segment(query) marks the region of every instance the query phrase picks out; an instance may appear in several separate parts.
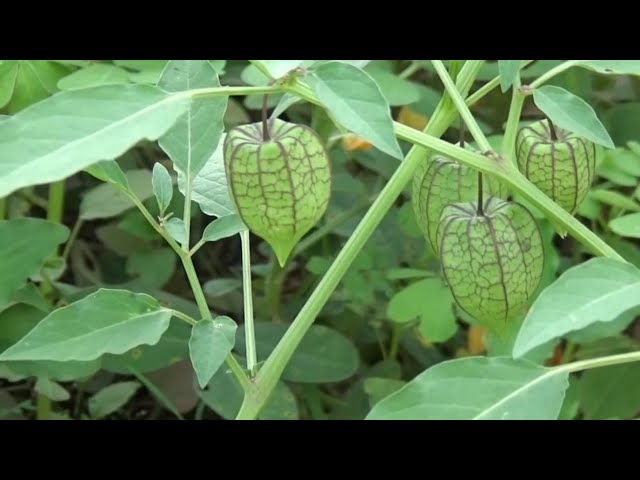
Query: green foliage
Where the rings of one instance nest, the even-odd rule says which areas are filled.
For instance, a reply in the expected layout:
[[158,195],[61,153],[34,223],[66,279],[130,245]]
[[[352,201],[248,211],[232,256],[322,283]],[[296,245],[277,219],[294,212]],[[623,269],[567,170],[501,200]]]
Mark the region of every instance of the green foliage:
[[[0,418],[75,419],[632,419],[638,416],[639,317],[640,211],[639,61],[619,60],[530,61],[320,60],[1,60],[0,65],[0,387]],[[472,133],[473,143],[461,144],[462,128]],[[264,141],[263,120],[271,127]]]

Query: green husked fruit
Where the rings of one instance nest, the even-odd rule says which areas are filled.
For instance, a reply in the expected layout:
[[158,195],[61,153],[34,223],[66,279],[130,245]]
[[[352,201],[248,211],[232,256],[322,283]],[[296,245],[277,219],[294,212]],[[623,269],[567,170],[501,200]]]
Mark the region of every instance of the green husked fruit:
[[305,126],[285,122],[278,119],[272,119],[268,121],[269,138],[264,140],[262,123],[254,123],[233,128],[228,132],[224,146],[225,166],[229,188],[240,215],[247,226],[252,232],[266,241],[274,250],[282,267],[297,243],[324,215],[330,198],[331,186],[331,175],[330,160],[320,139],[313,130]]
[[[414,178],[412,200],[417,222],[434,251],[438,254],[437,233],[438,227],[442,213],[446,206],[453,203],[468,202],[476,200],[478,195],[478,172],[473,169],[441,155],[435,155],[421,165]],[[505,199],[508,193],[507,188],[494,178],[484,174],[483,179],[483,192],[488,195]]]
[[516,142],[516,151],[519,168],[531,182],[560,206],[570,213],[575,213],[590,189],[593,179],[596,161],[596,145],[588,140],[559,128],[555,127],[555,139],[547,120],[541,120],[519,130]]
[[499,335],[503,333],[509,321],[524,313],[541,279],[544,265],[544,249],[541,234],[534,218],[524,206],[490,197],[485,201],[482,215],[477,212],[477,202],[452,204],[445,208],[438,231],[440,246],[440,257],[444,274],[457,304],[480,323]]

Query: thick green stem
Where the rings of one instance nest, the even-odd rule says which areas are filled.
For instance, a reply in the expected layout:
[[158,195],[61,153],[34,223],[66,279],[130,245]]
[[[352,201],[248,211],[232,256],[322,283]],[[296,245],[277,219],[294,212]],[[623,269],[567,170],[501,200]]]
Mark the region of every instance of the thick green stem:
[[49,195],[47,219],[53,222],[59,223],[62,221],[64,208],[65,186],[65,181],[63,180],[49,184]]
[[52,409],[51,400],[42,394],[38,394],[36,404],[37,402],[36,419],[39,420],[51,420],[52,416]]
[[[237,419],[243,420],[256,418],[275,387],[286,365],[310,327],[359,253],[384,217],[411,180],[415,171],[425,158],[425,151],[421,148],[413,147],[366,214],[285,334],[256,376],[257,388],[246,395]],[[455,118],[456,112],[454,108],[445,105],[446,96],[441,101],[425,131],[437,136],[442,135]],[[469,61],[463,68],[459,76],[460,90],[466,94],[482,65],[483,61]],[[317,101],[307,88],[299,88],[295,91],[307,98],[312,98]]]
[[272,257],[272,267],[270,272],[265,281],[265,301],[268,317],[272,320],[279,320],[280,306],[283,284],[286,277],[286,264],[285,268],[281,267],[274,254]]
[[[493,79],[487,83],[467,98],[465,102],[467,106],[471,106],[485,96],[492,90],[497,87],[500,83],[500,77],[498,76]],[[533,62],[535,60],[526,60],[522,62],[521,70]]]
[[560,371],[564,371],[572,373],[592,369],[640,361],[640,351],[633,352],[609,356],[585,360],[569,363],[552,368],[552,371],[556,372]]
[[515,142],[517,135],[521,114],[525,98],[519,87],[519,81],[518,85],[514,84],[512,90],[512,97],[504,136],[501,149],[503,157],[511,160],[512,164],[516,165],[515,154]]
[[432,64],[444,85],[447,92],[465,123],[469,131],[480,148],[484,151],[490,151],[491,147],[465,102],[448,73],[442,62],[438,60],[432,60]]
[[250,252],[250,231],[245,229],[240,232],[242,255],[243,287],[244,317],[247,364],[251,377],[255,376],[257,363],[257,359],[253,310],[252,291],[252,278]]

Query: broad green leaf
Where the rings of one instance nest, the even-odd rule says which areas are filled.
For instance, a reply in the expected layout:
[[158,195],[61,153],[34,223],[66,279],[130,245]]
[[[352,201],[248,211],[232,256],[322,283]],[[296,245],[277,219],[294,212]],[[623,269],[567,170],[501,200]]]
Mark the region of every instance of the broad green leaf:
[[640,238],[640,213],[635,213],[616,218],[609,222],[609,228],[615,233],[623,237]]
[[508,91],[514,83],[518,76],[522,62],[522,60],[498,60],[499,68],[501,89],[503,93]]
[[126,268],[126,272],[133,277],[138,279],[140,283],[150,287],[160,288],[166,284],[172,277],[176,269],[177,256],[171,248],[166,247],[153,250],[143,251],[134,253],[127,258]]
[[607,258],[594,258],[566,271],[550,286],[541,293],[529,310],[515,343],[513,353],[514,357],[520,357],[532,349],[555,338],[559,338],[570,332],[582,329],[596,322],[609,322],[614,320],[625,311],[640,305],[640,270],[630,264]]
[[172,217],[166,222],[165,227],[169,233],[177,242],[181,244],[186,241],[186,226],[183,220],[178,218]]
[[130,188],[128,184],[127,178],[117,162],[109,159],[108,161],[101,161],[85,169],[86,172],[98,179],[112,184],[118,188],[126,191]]
[[129,382],[120,382],[109,385],[98,392],[89,399],[88,406],[90,416],[95,420],[103,418],[117,411],[125,405],[135,394],[141,386],[138,382],[131,381]]
[[567,338],[570,342],[581,344],[591,343],[603,338],[615,337],[625,330],[635,319],[640,312],[640,308],[636,307],[619,315],[616,319],[609,322],[597,322],[590,325],[584,329],[572,332],[567,334]]
[[[326,383],[337,382],[348,378],[355,374],[360,364],[358,352],[350,340],[331,328],[321,325],[312,325],[293,355],[284,372],[282,378],[287,381],[303,383]],[[273,350],[288,328],[288,325],[259,322],[255,326],[257,356],[259,361],[264,361]],[[245,345],[244,328],[240,328],[237,335],[236,347]]]
[[561,128],[582,136],[591,141],[609,148],[615,148],[614,144],[608,133],[598,118],[593,108],[580,98],[559,87],[553,86],[543,86],[534,90],[534,101],[537,107],[549,117],[553,123]]
[[292,70],[300,66],[303,62],[303,60],[259,60],[267,69],[271,75],[273,79],[278,79],[285,76]]
[[169,61],[167,60],[114,60],[113,63],[118,66],[134,70],[141,71],[161,71],[165,68]]
[[[30,361],[17,361],[1,363],[15,373],[27,377],[44,377],[52,380],[69,381],[90,376],[100,368],[99,359],[87,362]],[[31,330],[46,316],[47,312],[26,304],[16,304],[0,313],[0,351],[4,350],[19,340]]]
[[568,383],[568,372],[545,368],[524,360],[515,360],[508,358],[469,357],[440,363],[417,376],[405,386],[376,405],[366,418],[372,420],[553,420],[558,417]]
[[232,214],[227,216],[219,218],[210,223],[204,230],[202,240],[208,242],[214,242],[224,238],[230,237],[239,233],[247,228],[241,218],[239,214]]
[[0,168],[4,174],[0,177],[0,198],[23,187],[48,183],[61,180],[100,161],[117,158],[142,139],[155,140],[167,131],[188,106],[188,99],[176,95],[172,96],[156,87],[143,85],[113,85],[58,93],[0,123]]
[[285,94],[279,101],[277,105],[273,111],[270,117],[273,118],[277,118],[281,115],[290,107],[296,103],[300,102],[302,98],[289,94]]
[[640,177],[640,145],[635,142],[629,142],[629,148],[632,150],[622,149],[617,149],[608,152],[612,162],[618,169],[636,177]]
[[640,132],[635,126],[640,120],[640,102],[634,101],[629,102],[618,103],[605,110],[603,114],[603,122],[616,145],[621,146],[626,144],[631,141],[640,141]]
[[[175,125],[159,140],[159,144],[173,162],[177,168],[186,174],[190,182],[204,166],[216,149],[224,129],[223,121],[227,106],[227,97],[200,97],[192,99],[185,114],[179,118]],[[177,92],[200,88],[219,87],[220,85],[216,71],[207,60],[172,60],[166,67],[159,82],[158,86],[169,92]]]
[[596,170],[597,176],[602,177],[618,185],[627,187],[636,186],[638,182],[634,175],[632,175],[619,167],[611,156],[607,155],[597,167]]
[[628,419],[633,417],[640,409],[640,363],[632,363],[589,370],[582,375],[580,383],[580,397],[581,409],[586,420],[601,420],[613,417]]
[[386,397],[394,393],[405,385],[407,383],[402,380],[384,378],[372,377],[364,380],[363,385],[365,393],[369,396],[369,403],[371,407]]
[[122,353],[138,345],[145,344],[153,345],[157,342],[168,327],[172,311],[163,307],[152,297],[123,290],[101,290],[67,306],[54,311],[45,318],[24,337],[0,355],[0,361],[26,360],[79,361],[93,360],[105,353]]
[[171,322],[169,327],[163,335],[159,342],[153,345],[140,345],[120,355],[106,355],[102,357],[103,368],[108,371],[120,374],[129,374],[132,370],[141,373],[153,372],[169,366],[184,359],[188,359],[189,354],[188,345],[191,330],[190,326],[181,320],[174,318]]
[[0,108],[4,107],[10,100],[13,94],[18,70],[18,61],[14,60],[0,60]]
[[153,166],[152,182],[153,192],[158,204],[161,216],[163,215],[171,202],[173,194],[173,184],[171,176],[165,167],[161,163],[157,162]]
[[[240,409],[244,396],[243,390],[233,375],[227,368],[223,367],[218,370],[209,383],[206,389],[198,389],[197,393],[206,405],[213,410],[224,419],[231,420],[235,418]],[[295,397],[286,384],[279,381],[258,418],[262,420],[298,420],[298,409]]]
[[640,75],[640,61],[634,60],[579,60],[576,65],[582,67],[604,74],[613,74],[624,75],[629,74],[636,75]]
[[46,60],[17,60],[17,69],[12,98],[4,107],[7,113],[14,114],[37,102],[41,101],[57,91],[57,82],[69,73],[68,67]]
[[417,88],[415,84],[407,80],[400,78],[389,71],[382,70],[377,68],[373,68],[366,71],[379,87],[381,92],[390,106],[398,106],[412,104],[420,99],[421,91]]
[[[106,183],[97,186],[87,192],[83,197],[80,204],[80,218],[84,220],[90,220],[110,218],[117,216],[129,209],[136,207],[130,197],[120,189],[110,183]],[[145,169],[139,170],[130,170],[125,173],[126,183],[127,190],[143,201],[153,196],[152,179],[152,175],[150,171]]]
[[224,363],[226,358],[231,352],[235,343],[235,335],[237,327],[236,323],[230,318],[226,316],[219,316],[213,320],[205,319],[200,321],[193,327],[191,337],[189,341],[190,357],[197,376],[200,387],[204,389],[213,376]]
[[102,64],[97,64],[77,70],[69,75],[59,80],[57,85],[60,90],[73,90],[107,85],[124,84],[129,83],[129,73],[125,70],[114,65]]
[[233,291],[241,287],[242,285],[242,280],[234,278],[217,278],[219,279],[210,280],[204,284],[203,289],[206,295],[212,297],[216,297],[224,295]]
[[318,67],[307,79],[318,98],[327,108],[336,121],[349,130],[368,141],[385,153],[399,159],[403,159],[403,154],[395,137],[392,118],[388,104],[375,81],[366,73],[358,68],[341,62],[327,62]]
[[566,391],[565,396],[558,420],[572,420],[578,415],[580,404],[580,379],[575,376],[571,376],[569,380],[569,386]]
[[452,337],[457,329],[456,319],[453,308],[453,298],[449,290],[439,278],[427,278],[409,286],[394,295],[388,305],[387,314],[392,321],[402,323],[420,319],[420,330],[431,342],[442,342]]
[[69,400],[70,396],[69,392],[57,383],[51,380],[44,377],[39,377],[36,382],[34,386],[34,390],[40,394],[53,401],[57,402]]
[[597,189],[590,192],[589,196],[602,203],[615,207],[634,212],[640,212],[640,204],[627,196],[612,190]]
[[[221,217],[236,213],[236,209],[228,189],[226,173],[224,164],[223,149],[225,135],[223,134],[216,149],[202,169],[194,178],[191,191],[191,200],[198,203],[203,213],[212,216]],[[184,195],[186,191],[186,179],[181,170],[177,170],[178,178],[178,187]]]
[[0,311],[12,300],[15,293],[22,287],[29,276],[36,273],[45,261],[49,257],[55,252],[58,246],[66,240],[70,231],[63,225],[34,218],[22,218],[0,221],[0,263],[2,267],[2,273],[0,277]]

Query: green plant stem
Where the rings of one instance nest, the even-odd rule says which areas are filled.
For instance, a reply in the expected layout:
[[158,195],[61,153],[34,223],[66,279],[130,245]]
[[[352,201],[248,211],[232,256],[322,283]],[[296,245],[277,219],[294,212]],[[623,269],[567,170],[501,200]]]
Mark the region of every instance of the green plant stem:
[[465,123],[469,131],[480,148],[485,152],[493,149],[491,147],[465,102],[448,73],[442,62],[438,60],[432,60],[432,64],[444,85],[447,92]]
[[[191,217],[191,202],[189,199],[191,198],[192,178],[193,178],[190,174],[187,182],[185,194],[185,199],[183,211],[183,219],[185,231],[185,237],[182,245],[182,249],[186,252],[189,252],[190,246]],[[190,157],[191,149],[188,149]],[[191,119],[190,115],[188,118]]]
[[279,314],[282,291],[283,286],[286,275],[286,266],[282,268],[274,255],[272,255],[272,267],[265,281],[265,301],[268,317],[272,320],[279,320]]
[[[203,319],[213,319],[203,291],[195,270],[192,260],[188,252],[184,251],[181,247],[168,233],[165,229],[161,227],[144,205],[137,197],[129,192],[127,194],[153,228],[161,235],[174,250],[181,260],[191,287],[201,315]],[[249,379],[234,356],[230,353],[225,360],[230,369],[237,379],[245,392],[253,387]]]
[[193,326],[197,323],[197,321],[191,317],[177,310],[173,310],[173,315],[178,318]]
[[51,400],[47,397],[41,394],[38,394],[36,404],[37,404],[36,409],[36,420],[52,420],[52,409]]
[[[471,106],[485,96],[500,84],[500,77],[498,76],[493,79],[487,83],[467,98],[465,102],[467,106]],[[533,62],[535,60],[524,60],[521,66],[521,70]]]
[[501,149],[503,157],[511,160],[512,164],[516,165],[515,148],[515,144],[522,110],[526,96],[520,91],[520,83],[517,81],[513,86],[511,103]]
[[569,60],[553,68],[544,74],[539,77],[534,81],[530,84],[531,90],[539,87],[552,78],[575,66],[579,61],[577,60]]
[[640,361],[640,351],[633,352],[591,359],[584,360],[565,364],[554,367],[551,370],[555,372],[563,371],[572,373],[597,368],[635,362]]
[[243,290],[244,314],[247,366],[250,373],[251,377],[255,376],[257,363],[257,359],[253,311],[252,290],[252,278],[250,252],[250,235],[249,230],[244,229],[240,233],[242,252]]
[[403,325],[399,324],[394,324],[393,329],[392,335],[390,343],[389,354],[389,359],[394,360],[396,359],[399,349],[400,341],[402,337],[404,330]]
[[422,66],[419,62],[414,60],[410,65],[401,72],[397,76],[402,79],[406,79],[410,77],[422,68]]
[[51,222],[61,223],[64,209],[65,185],[65,181],[63,180],[49,184],[49,196],[47,218]]
[[[275,387],[287,363],[295,351],[302,339],[369,238],[410,181],[415,171],[425,158],[425,151],[421,148],[413,147],[366,214],[287,331],[256,376],[257,388],[247,394],[236,418],[240,420],[256,418]],[[456,114],[455,108],[446,104],[447,97],[444,95],[425,131],[437,136],[442,135],[455,118]],[[459,76],[460,91],[467,93],[483,62],[479,61],[468,61]],[[294,82],[294,90],[305,98],[310,98],[317,101],[309,89]]]
[[62,256],[65,260],[68,259],[69,254],[74,243],[84,222],[81,218],[78,218],[72,229],[69,237],[66,243],[63,251]]

